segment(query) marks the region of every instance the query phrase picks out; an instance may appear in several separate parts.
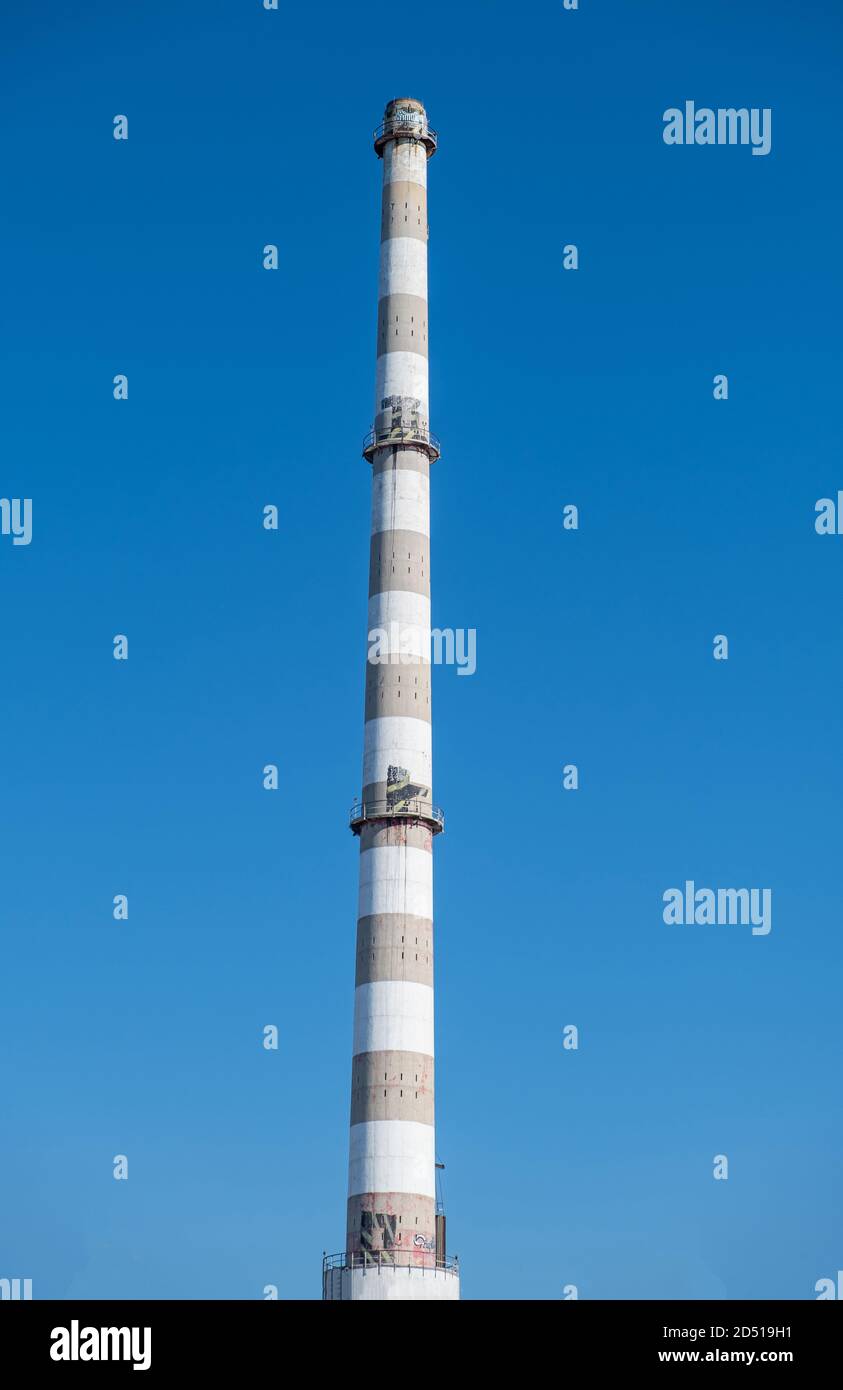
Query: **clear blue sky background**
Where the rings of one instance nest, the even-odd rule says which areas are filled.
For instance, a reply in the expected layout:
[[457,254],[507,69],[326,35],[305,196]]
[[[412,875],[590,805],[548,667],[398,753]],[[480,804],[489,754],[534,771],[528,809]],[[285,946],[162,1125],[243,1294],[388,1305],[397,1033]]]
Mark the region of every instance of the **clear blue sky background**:
[[[569,1282],[585,1297],[807,1298],[843,1264],[840,1195],[841,539],[815,536],[814,501],[843,487],[840,399],[841,13],[834,3],[581,0],[581,7],[431,1],[419,10],[327,4],[265,12],[257,1],[89,3],[84,17],[54,2],[3,8],[4,331],[0,495],[34,498],[34,542],[23,549],[0,536],[2,755],[0,759],[1,1277],[33,1277],[36,1297],[262,1297],[319,1297],[321,1253],[343,1245],[358,850],[345,814],[360,785],[370,476],[359,446],[371,422],[381,171],[369,138],[390,96],[421,97],[442,137],[431,171],[431,422],[445,443],[433,487],[434,622],[478,630],[478,673],[468,680],[443,667],[435,676],[435,790],[448,822],[436,849],[438,1124],[452,1252],[462,1257],[466,1298],[558,1298]],[[665,147],[661,113],[688,98],[702,105],[773,107],[773,150]],[[699,885],[772,887],[773,931],[663,925],[661,893],[689,877]],[[580,506],[581,531],[562,532],[564,503]],[[561,790],[564,763],[579,764],[581,790]],[[112,896],[130,897],[130,922],[112,922]],[[264,243],[279,244],[280,270],[260,268]],[[280,765],[280,792],[262,790],[265,763]],[[129,635],[129,663],[112,660],[113,634]],[[130,401],[111,399],[116,372],[130,375]],[[129,143],[111,139],[114,114],[129,115]],[[260,529],[268,502],[281,508],[278,534]],[[729,635],[729,663],[712,660],[714,634]],[[561,270],[567,242],[580,246],[580,271]],[[729,402],[713,401],[712,378],[729,374]],[[561,1049],[566,1023],[580,1027],[579,1052]],[[264,1024],[280,1028],[278,1053],[261,1048]],[[129,1155],[129,1182],[111,1178],[116,1153]],[[711,1178],[718,1153],[730,1158],[729,1182]]]

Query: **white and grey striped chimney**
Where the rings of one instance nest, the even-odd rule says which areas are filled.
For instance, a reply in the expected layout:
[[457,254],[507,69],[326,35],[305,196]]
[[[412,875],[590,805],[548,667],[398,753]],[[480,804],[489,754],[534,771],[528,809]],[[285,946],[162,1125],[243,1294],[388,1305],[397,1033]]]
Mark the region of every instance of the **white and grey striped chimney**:
[[374,426],[363,450],[372,467],[372,503],[362,796],[352,811],[351,826],[360,841],[360,855],[346,1246],[341,1255],[326,1257],[322,1292],[326,1299],[458,1299],[460,1275],[444,1251],[444,1220],[437,1221],[435,1170],[432,845],[444,822],[432,796],[429,477],[440,450],[428,426],[427,163],[438,143],[421,103],[400,97],[388,103],[383,123],[375,133],[375,151],[384,161]]

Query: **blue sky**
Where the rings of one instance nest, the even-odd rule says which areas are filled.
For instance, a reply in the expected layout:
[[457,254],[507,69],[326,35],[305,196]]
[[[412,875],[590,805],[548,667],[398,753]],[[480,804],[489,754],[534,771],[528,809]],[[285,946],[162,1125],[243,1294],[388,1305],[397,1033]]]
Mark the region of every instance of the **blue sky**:
[[[451,1251],[461,1256],[465,1298],[559,1298],[570,1283],[585,1297],[806,1298],[843,1260],[839,1173],[841,538],[814,534],[814,502],[843,488],[840,406],[840,15],[831,3],[683,3],[427,4],[423,14],[331,4],[264,12],[257,0],[6,9],[1,110],[5,198],[1,496],[33,498],[33,543],[17,548],[1,536],[0,1059],[0,1277],[32,1277],[35,1297],[257,1297],[318,1298],[321,1253],[343,1247],[357,861],[345,814],[360,786],[370,474],[360,455],[373,392],[380,178],[369,135],[393,95],[422,98],[442,139],[430,170],[431,422],[444,444],[432,481],[434,623],[477,630],[477,674],[437,669],[434,686],[435,794],[448,819],[436,849],[438,1123]],[[666,147],[661,113],[684,103],[772,108],[772,150]],[[663,924],[662,892],[684,883],[772,888],[773,931]],[[129,894],[129,922],[112,922],[113,894]],[[579,765],[580,791],[562,791],[562,765]],[[129,635],[129,662],[112,660],[113,634]],[[260,529],[266,503],[280,507],[279,532]],[[111,139],[114,114],[129,115],[129,142]],[[562,531],[562,507],[580,507],[580,531]],[[261,788],[266,762],[280,766],[279,792]],[[260,268],[265,243],[279,245],[279,271]],[[115,373],[129,374],[129,401],[111,399]],[[729,1181],[712,1180],[713,1155],[729,1156]],[[566,243],[579,245],[580,270],[562,271]],[[729,401],[713,401],[715,374],[729,374]],[[116,1153],[129,1156],[129,1182],[111,1178]],[[729,662],[711,657],[716,633],[729,636]],[[279,1026],[279,1051],[261,1048],[265,1024]],[[561,1049],[567,1023],[580,1028],[579,1051]]]

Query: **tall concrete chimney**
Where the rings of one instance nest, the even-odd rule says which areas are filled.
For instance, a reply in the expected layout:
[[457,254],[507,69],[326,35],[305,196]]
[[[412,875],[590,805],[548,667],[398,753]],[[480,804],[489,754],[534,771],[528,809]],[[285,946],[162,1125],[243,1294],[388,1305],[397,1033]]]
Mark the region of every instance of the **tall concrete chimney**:
[[373,147],[384,163],[374,422],[363,451],[373,470],[362,796],[351,812],[351,828],[360,841],[360,855],[346,1246],[342,1253],[324,1258],[324,1299],[458,1299],[460,1282],[456,1262],[437,1249],[435,1177],[432,846],[444,820],[432,798],[429,479],[440,449],[428,426],[427,163],[438,142],[420,102],[401,97],[389,102]]

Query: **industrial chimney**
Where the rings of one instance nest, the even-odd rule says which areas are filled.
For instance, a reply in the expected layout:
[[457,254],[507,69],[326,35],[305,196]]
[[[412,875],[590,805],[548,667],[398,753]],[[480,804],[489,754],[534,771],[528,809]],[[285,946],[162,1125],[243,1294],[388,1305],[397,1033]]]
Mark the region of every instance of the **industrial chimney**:
[[438,141],[420,102],[402,97],[387,103],[383,124],[374,133],[374,151],[384,161],[374,423],[363,451],[373,470],[362,794],[351,813],[351,829],[360,841],[360,854],[346,1247],[323,1261],[324,1299],[459,1299],[457,1261],[446,1259],[443,1218],[437,1219],[435,1174],[432,848],[445,823],[432,795],[429,480],[440,447],[428,428],[427,165]]

